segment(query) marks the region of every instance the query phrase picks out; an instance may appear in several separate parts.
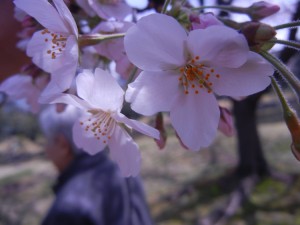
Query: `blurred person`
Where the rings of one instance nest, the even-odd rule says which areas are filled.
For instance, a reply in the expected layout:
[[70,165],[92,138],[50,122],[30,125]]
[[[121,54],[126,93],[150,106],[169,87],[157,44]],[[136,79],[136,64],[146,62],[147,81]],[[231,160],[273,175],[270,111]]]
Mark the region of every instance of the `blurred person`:
[[101,152],[93,156],[89,155],[77,148],[73,142],[72,133],[72,127],[81,112],[69,105],[64,112],[57,113],[55,107],[50,106],[43,111],[40,116],[40,121],[41,127],[47,139],[46,154],[58,170],[59,174],[54,190],[56,197],[48,213],[44,219],[41,225],[151,225],[152,223],[148,207],[146,203],[140,179],[136,177],[125,178],[121,176],[118,167],[110,160],[106,151]]

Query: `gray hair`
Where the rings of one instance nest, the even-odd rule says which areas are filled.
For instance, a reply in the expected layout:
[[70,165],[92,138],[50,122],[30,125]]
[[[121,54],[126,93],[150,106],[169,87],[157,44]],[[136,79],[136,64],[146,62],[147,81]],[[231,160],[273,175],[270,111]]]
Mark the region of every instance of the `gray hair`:
[[79,154],[83,152],[81,149],[77,148],[78,147],[74,144],[72,132],[72,128],[74,124],[82,114],[82,111],[81,111],[75,107],[70,105],[66,106],[65,110],[62,112],[57,112],[56,109],[55,105],[51,105],[46,108],[40,113],[39,120],[40,126],[44,134],[48,140],[53,141],[57,135],[62,134],[67,140],[70,144],[73,152],[75,154]]

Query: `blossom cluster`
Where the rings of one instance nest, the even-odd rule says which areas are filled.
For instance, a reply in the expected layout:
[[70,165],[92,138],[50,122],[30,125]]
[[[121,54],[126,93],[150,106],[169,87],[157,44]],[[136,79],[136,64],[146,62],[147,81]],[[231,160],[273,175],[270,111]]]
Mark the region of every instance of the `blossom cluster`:
[[[125,102],[130,103],[132,110],[144,116],[161,116],[163,112],[168,114],[172,125],[182,145],[189,150],[196,151],[209,146],[216,136],[218,129],[228,135],[233,135],[232,119],[229,110],[219,106],[218,96],[226,96],[239,99],[263,90],[270,85],[274,69],[272,64],[258,52],[265,47],[265,42],[275,37],[275,32],[265,32],[266,40],[251,39],[243,27],[230,27],[226,21],[220,20],[211,13],[202,13],[185,5],[181,6],[175,5],[166,13],[167,0],[162,12],[139,17],[133,16],[131,21],[128,19],[134,10],[123,0],[76,0],[72,1],[54,0],[14,0],[18,17],[26,30],[31,30],[22,39],[27,55],[32,58],[32,64],[21,74],[14,75],[1,84],[0,91],[4,92],[12,99],[26,98],[33,112],[37,112],[40,104],[53,104],[62,103],[82,109],[86,113],[74,124],[73,135],[75,144],[90,154],[95,154],[109,146],[111,158],[119,165],[121,173],[125,176],[136,176],[140,169],[141,158],[138,147],[129,133],[133,129],[156,140],[160,147],[164,146],[165,140],[163,124],[157,125],[156,129],[136,120],[126,117],[121,111]],[[255,31],[267,27],[257,21],[278,11],[279,7],[261,2],[248,8],[253,22],[259,24]],[[75,6],[79,9],[75,12],[71,12],[68,6]],[[112,61],[116,66],[112,70]]]

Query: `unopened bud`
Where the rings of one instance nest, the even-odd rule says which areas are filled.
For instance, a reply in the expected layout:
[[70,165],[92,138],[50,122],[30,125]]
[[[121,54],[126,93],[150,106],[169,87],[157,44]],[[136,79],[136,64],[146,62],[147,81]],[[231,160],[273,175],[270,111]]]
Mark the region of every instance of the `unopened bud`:
[[254,21],[258,21],[269,16],[274,14],[280,10],[280,7],[277,5],[268,3],[264,1],[260,1],[252,4],[247,10],[247,12],[250,18]]
[[296,158],[296,159],[300,161],[300,123],[298,118],[296,114],[292,108],[291,108],[283,94],[282,91],[279,86],[275,79],[271,77],[271,79],[272,85],[280,101],[283,111],[283,116],[286,124],[290,132],[292,140],[291,148],[292,152]]
[[241,29],[241,33],[243,33],[247,40],[250,48],[258,49],[262,47],[265,43],[275,37],[276,33],[275,29],[269,25],[263,23],[257,22],[246,22],[248,23],[244,23]]
[[172,7],[172,9],[171,10],[167,12],[167,14],[175,18],[187,31],[190,30],[191,26],[190,15],[194,13],[188,8],[181,5],[180,3],[176,2]]
[[234,135],[235,133],[235,131],[233,123],[232,115],[228,109],[222,107],[218,107],[220,108],[220,119],[218,127],[218,131],[219,130],[225,135],[229,137]]
[[296,114],[292,111],[290,110],[286,112],[284,112],[284,118],[291,135],[292,139],[291,149],[295,157],[300,161],[300,124]]
[[224,25],[221,21],[216,18],[213,13],[203,13],[198,16],[192,15],[190,16],[190,20],[192,24],[192,30],[197,29],[204,29],[210,26],[215,25]]
[[167,139],[167,135],[166,131],[164,127],[163,117],[162,113],[158,113],[156,116],[155,123],[155,127],[160,133],[160,139],[154,139],[159,148],[162,149],[165,147]]

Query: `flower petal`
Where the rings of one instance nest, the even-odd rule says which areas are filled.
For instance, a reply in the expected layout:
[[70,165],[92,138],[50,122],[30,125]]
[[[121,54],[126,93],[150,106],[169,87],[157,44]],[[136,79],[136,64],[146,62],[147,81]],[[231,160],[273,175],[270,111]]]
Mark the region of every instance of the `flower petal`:
[[96,108],[100,108],[104,111],[112,110],[110,111],[116,111],[121,108],[123,103],[124,93],[123,89],[119,86],[117,82],[108,72],[101,69],[97,68],[94,74],[90,70],[85,70],[77,76],[76,80],[77,88],[78,95],[89,103]]
[[48,85],[44,91],[41,95],[39,99],[39,103],[46,104],[64,103],[65,104],[72,105],[78,108],[83,109],[90,109],[92,108],[88,103],[74,95],[71,94],[59,93],[55,90],[57,90],[55,86],[56,85]]
[[66,45],[61,54],[57,54],[56,58],[53,59],[51,55],[47,51],[52,50],[52,45],[51,41],[45,41],[45,37],[42,30],[37,32],[35,32],[32,38],[29,42],[27,48],[27,55],[31,57],[33,61],[37,66],[50,73],[54,72],[54,71],[64,67],[69,64],[76,68],[77,68],[78,54],[78,49],[77,40],[74,35],[70,35],[67,40]]
[[119,20],[123,20],[125,17],[131,13],[131,9],[125,2],[121,2],[113,4],[109,3],[105,4],[106,3],[100,3],[99,0],[88,0],[90,5],[95,11],[98,15],[100,17],[104,19],[109,19],[113,17]]
[[215,67],[215,72],[220,74],[220,78],[212,77],[211,81],[213,84],[213,91],[219,95],[224,95],[236,97],[239,96],[245,96],[250,95],[263,90],[269,85],[271,81],[269,76],[273,74],[274,70],[272,66],[267,62],[259,55],[257,53],[249,52],[249,56],[247,62],[239,68],[233,69],[221,67]]
[[11,99],[16,100],[23,98],[27,91],[34,87],[32,81],[32,77],[28,75],[18,74],[11,76],[6,79],[2,82],[0,86],[0,90],[1,92],[5,92]]
[[32,77],[28,75],[18,74],[11,76],[4,80],[0,85],[0,92],[3,92],[7,94],[10,100],[13,100],[26,99],[26,101],[30,106],[30,108],[31,112],[36,113],[40,110],[40,106],[38,103],[38,98],[40,94],[41,91],[39,87],[34,84]]
[[127,32],[124,39],[125,49],[128,57],[131,62],[141,69],[152,71],[157,71],[177,68],[185,63],[187,57],[184,50],[185,46],[184,45],[187,35],[185,31],[175,19],[169,16],[161,14],[151,14],[140,19],[135,26],[131,27]]
[[141,158],[139,150],[137,145],[133,140],[120,126],[116,126],[114,133],[109,143],[110,153],[111,158],[117,163],[120,169],[122,176],[126,177],[131,176],[137,176],[140,170]]
[[76,121],[73,127],[73,138],[74,142],[78,148],[82,148],[83,150],[91,155],[93,155],[101,151],[105,148],[106,144],[105,144],[101,141],[100,141],[95,138],[93,133],[89,131],[85,131],[85,127],[80,124],[81,119],[82,120],[86,120],[87,118],[88,117],[84,117],[77,121]]
[[76,2],[85,12],[86,13],[91,17],[93,17],[97,14],[95,12],[89,4],[87,0],[76,0]]
[[191,31],[188,37],[187,43],[189,50],[193,53],[193,57],[200,56],[200,62],[205,65],[214,65],[232,68],[235,68],[240,66],[246,62],[249,49],[247,42],[244,36],[236,31],[230,28],[224,26],[214,25],[216,26],[211,26],[204,29],[199,29]]
[[216,135],[220,116],[220,113],[217,101],[214,95],[203,90],[198,93],[200,94],[191,94],[185,95],[183,94],[178,98],[176,103],[172,109],[171,108],[170,116],[172,124],[184,145],[193,150],[198,150],[203,147],[210,145]]
[[[128,79],[133,72],[135,68],[135,66],[128,60],[127,56],[124,56],[124,57],[120,59],[115,62],[116,64],[116,71],[120,76],[122,78],[126,80],[128,80]],[[134,74],[139,74],[140,72],[140,70],[139,70]]]
[[65,25],[60,16],[53,6],[46,0],[15,0],[14,3],[17,7],[36,19],[40,24],[52,31],[56,32],[69,33],[68,29]]
[[64,22],[66,27],[68,28],[69,32],[70,33],[74,35],[78,38],[78,31],[76,23],[70,11],[66,5],[63,0],[53,0],[53,2],[58,12],[61,17],[63,22]]
[[176,98],[178,94],[178,77],[175,71],[165,71],[157,72],[143,71],[137,78],[134,82],[129,84],[128,88],[125,95],[126,101],[131,103],[131,108],[135,111],[142,114],[147,116],[152,115],[158,112],[165,111],[169,111]]
[[153,138],[158,139],[160,138],[160,135],[158,130],[139,121],[133,120],[128,118],[124,115],[120,113],[116,114],[112,117],[118,122],[120,122],[132,128],[145,135],[149,136]]

